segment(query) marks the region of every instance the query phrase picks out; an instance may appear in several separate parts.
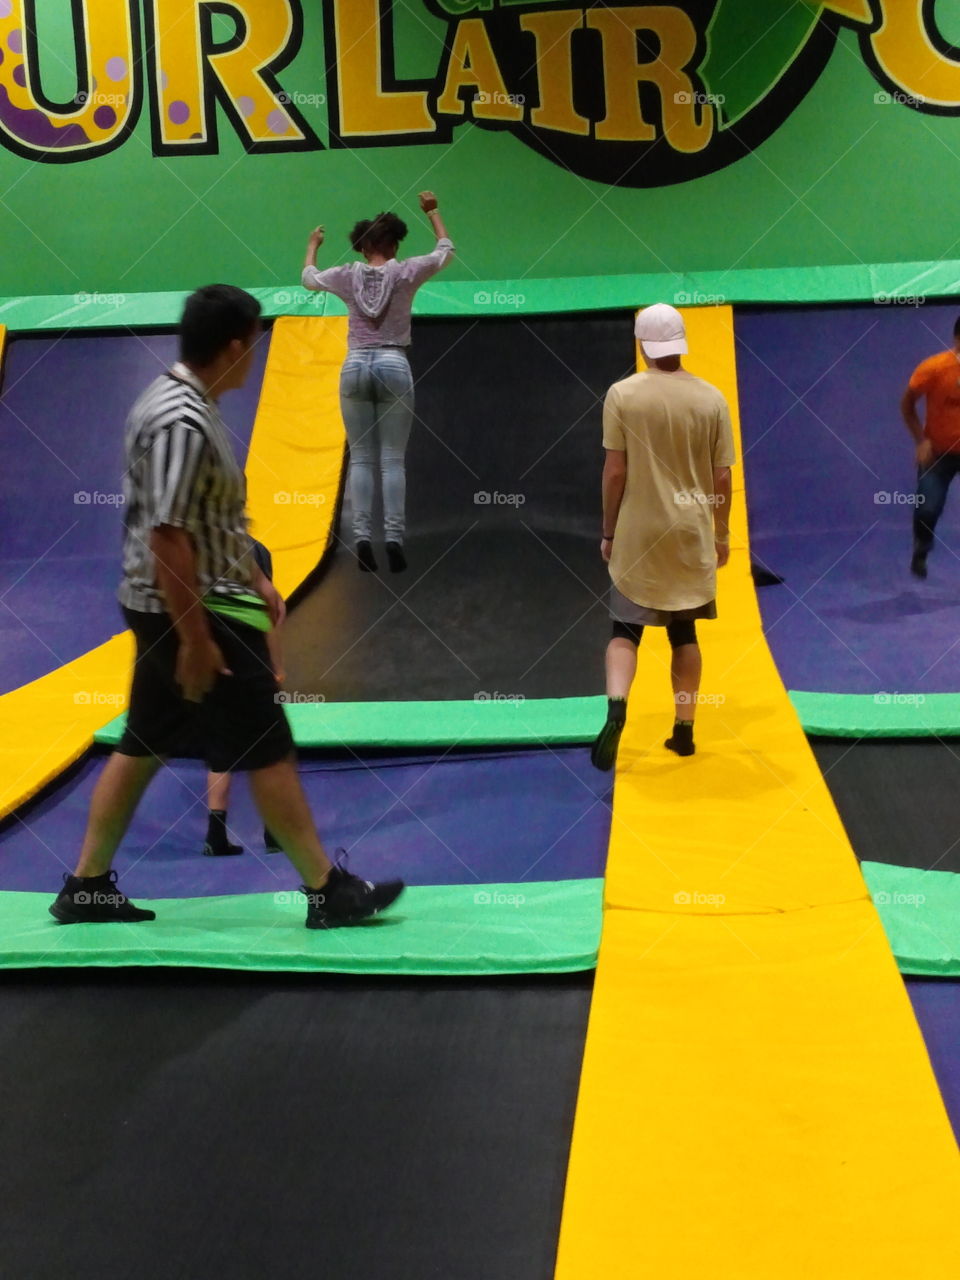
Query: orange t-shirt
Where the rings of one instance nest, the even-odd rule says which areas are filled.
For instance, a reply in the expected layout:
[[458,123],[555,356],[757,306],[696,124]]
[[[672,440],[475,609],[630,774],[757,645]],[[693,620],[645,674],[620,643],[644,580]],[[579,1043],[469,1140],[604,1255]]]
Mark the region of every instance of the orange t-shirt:
[[938,454],[960,452],[960,359],[954,350],[948,350],[925,360],[916,368],[910,379],[909,387],[915,394],[926,396],[925,436]]

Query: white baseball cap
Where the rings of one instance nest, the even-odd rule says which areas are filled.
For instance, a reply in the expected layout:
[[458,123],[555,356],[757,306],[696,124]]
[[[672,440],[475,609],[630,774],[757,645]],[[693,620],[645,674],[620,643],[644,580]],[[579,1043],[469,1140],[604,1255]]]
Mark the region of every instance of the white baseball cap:
[[677,309],[667,304],[655,304],[645,308],[637,315],[635,329],[636,338],[641,342],[644,353],[651,359],[657,359],[673,355],[687,354],[688,349],[683,318]]

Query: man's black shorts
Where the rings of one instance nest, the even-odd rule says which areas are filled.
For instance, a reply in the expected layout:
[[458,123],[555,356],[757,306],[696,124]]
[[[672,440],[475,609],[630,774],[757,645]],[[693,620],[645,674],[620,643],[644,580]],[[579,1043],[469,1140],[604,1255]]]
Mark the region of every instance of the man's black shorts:
[[124,608],[123,614],[136,639],[136,657],[126,729],[117,750],[132,757],[200,755],[215,773],[262,769],[291,756],[295,746],[278,693],[265,632],[208,612],[212,636],[222,651],[230,676],[219,675],[213,688],[200,704],[185,701],[175,678],[178,638],[168,614],[149,614]]

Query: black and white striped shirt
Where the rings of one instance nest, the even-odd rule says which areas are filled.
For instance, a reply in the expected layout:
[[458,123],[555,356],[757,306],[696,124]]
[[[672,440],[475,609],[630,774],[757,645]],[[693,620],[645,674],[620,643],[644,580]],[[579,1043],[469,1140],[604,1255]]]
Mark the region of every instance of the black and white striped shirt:
[[126,430],[125,527],[122,582],[118,594],[122,605],[139,612],[162,613],[167,607],[156,582],[154,560],[150,547],[151,532],[163,524],[187,530],[196,548],[197,576],[201,593],[235,594],[252,589],[253,560],[245,513],[246,489],[245,476],[233,453],[226,428],[217,407],[195,375],[179,362],[148,387],[132,408]]

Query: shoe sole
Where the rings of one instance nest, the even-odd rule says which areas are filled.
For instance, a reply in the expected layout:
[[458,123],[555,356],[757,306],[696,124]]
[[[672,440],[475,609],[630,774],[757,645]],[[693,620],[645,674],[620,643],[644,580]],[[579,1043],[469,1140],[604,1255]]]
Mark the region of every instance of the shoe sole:
[[97,916],[81,915],[72,913],[55,902],[48,909],[51,915],[61,924],[104,923],[146,923],[156,919],[155,913],[138,917]]

